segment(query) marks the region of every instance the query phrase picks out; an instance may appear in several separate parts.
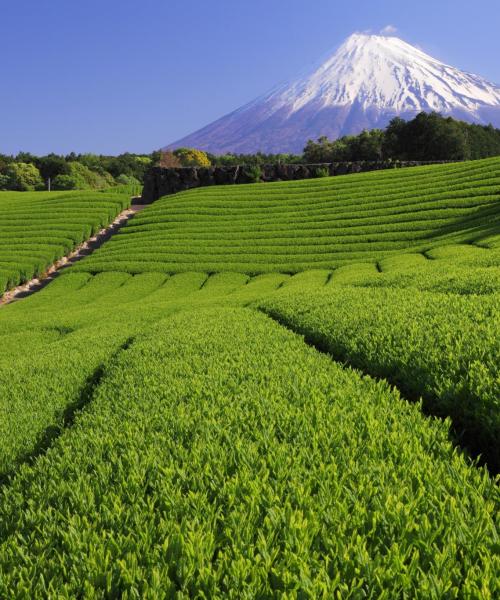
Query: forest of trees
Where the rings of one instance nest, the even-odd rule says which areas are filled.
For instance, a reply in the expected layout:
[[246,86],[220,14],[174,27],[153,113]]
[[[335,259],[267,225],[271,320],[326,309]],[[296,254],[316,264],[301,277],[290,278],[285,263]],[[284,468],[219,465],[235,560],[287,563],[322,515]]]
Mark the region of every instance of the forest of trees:
[[89,154],[80,154],[36,156],[26,152],[21,152],[15,156],[0,155],[0,190],[16,190],[23,191],[47,189],[49,180],[51,189],[60,190],[87,189],[103,189],[119,185],[140,186],[148,168],[153,165],[168,167],[249,165],[254,166],[279,163],[324,163],[350,161],[403,160],[427,161],[480,159],[500,154],[500,129],[496,129],[491,125],[486,126],[470,124],[434,113],[421,113],[408,122],[398,117],[393,119],[385,130],[376,129],[363,132],[355,136],[346,136],[333,140],[323,137],[316,141],[309,140],[302,155],[256,153],[215,155],[194,149],[180,148],[173,151],[156,151],[149,154],[138,154],[126,153],[116,156]]

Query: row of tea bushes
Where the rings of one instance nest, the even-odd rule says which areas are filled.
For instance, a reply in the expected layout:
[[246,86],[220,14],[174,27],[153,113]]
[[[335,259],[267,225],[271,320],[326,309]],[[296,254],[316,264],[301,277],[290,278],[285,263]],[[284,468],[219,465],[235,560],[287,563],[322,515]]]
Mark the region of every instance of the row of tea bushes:
[[309,269],[331,269],[355,262],[376,262],[403,252],[426,252],[451,244],[488,242],[492,246],[500,229],[500,158],[484,160],[320,179],[263,184],[201,188],[162,198],[143,211],[86,262],[83,268],[93,272],[120,270],[133,273],[151,271],[171,273],[196,270],[211,272],[233,271],[251,274],[274,272],[294,273]]
[[158,323],[121,352],[107,368],[86,409],[34,465],[25,465],[0,493],[0,593],[1,597],[59,598],[260,597],[330,597],[494,598],[498,593],[498,489],[485,471],[470,466],[447,440],[447,424],[423,417],[418,406],[405,403],[386,383],[374,381],[342,367],[305,345],[301,338],[252,310],[219,308],[184,312]]
[[60,192],[46,193],[36,192],[30,193],[0,192],[0,296],[6,290],[41,275],[55,262],[71,252],[76,247],[113,221],[116,216],[130,204],[130,198],[126,195],[109,194],[90,192]]
[[500,435],[500,380],[498,360],[500,353],[500,294],[464,295],[429,292],[412,289],[336,286],[333,280],[320,291],[310,290],[307,285],[290,293],[285,290],[260,304],[260,308],[286,326],[304,335],[309,342],[329,353],[337,360],[344,361],[372,375],[388,379],[407,395],[414,398],[423,397],[425,408],[434,414],[451,417],[457,433],[468,446],[482,454],[494,471],[500,470],[500,458],[498,442]]

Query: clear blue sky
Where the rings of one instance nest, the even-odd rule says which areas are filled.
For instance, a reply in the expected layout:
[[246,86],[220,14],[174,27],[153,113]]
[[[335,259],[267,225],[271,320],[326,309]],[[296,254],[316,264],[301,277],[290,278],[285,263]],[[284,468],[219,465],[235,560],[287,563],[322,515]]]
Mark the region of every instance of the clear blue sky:
[[117,0],[0,0],[0,153],[13,153],[22,150],[38,153],[94,152],[98,153],[149,152],[199,128],[288,79],[335,48],[352,32],[370,29],[374,32],[392,24],[404,40],[418,45],[441,60],[500,83],[500,0],[354,0],[351,4],[344,0]]

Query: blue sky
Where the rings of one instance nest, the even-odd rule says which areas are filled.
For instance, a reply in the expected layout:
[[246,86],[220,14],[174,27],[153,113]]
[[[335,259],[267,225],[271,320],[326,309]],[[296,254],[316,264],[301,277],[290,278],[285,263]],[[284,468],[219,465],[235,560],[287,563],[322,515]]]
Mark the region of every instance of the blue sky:
[[408,2],[401,0],[341,0],[211,0],[85,0],[77,3],[71,0],[0,0],[0,153],[15,153],[22,150],[40,153],[94,152],[98,153],[147,152],[174,141],[234,109],[289,78],[335,49],[351,32],[369,30],[376,32],[389,25],[397,28],[399,36],[448,63],[500,83],[500,2],[496,0],[423,0]]

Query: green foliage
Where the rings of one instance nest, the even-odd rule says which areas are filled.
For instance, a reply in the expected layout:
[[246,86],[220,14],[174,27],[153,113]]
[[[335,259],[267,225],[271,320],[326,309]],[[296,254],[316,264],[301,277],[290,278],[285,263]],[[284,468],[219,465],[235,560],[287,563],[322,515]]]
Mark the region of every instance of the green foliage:
[[48,155],[37,159],[36,164],[40,171],[42,177],[45,182],[49,178],[52,180],[60,175],[70,175],[70,169],[68,164],[63,157],[53,154]]
[[[275,184],[204,188],[166,198],[143,210],[94,255],[79,262],[38,293],[0,309],[0,598],[159,598],[164,597],[293,598],[495,598],[499,595],[499,482],[450,441],[450,421],[424,416],[419,396],[427,412],[452,417],[456,428],[467,433],[459,443],[480,440],[493,474],[498,422],[498,329],[500,305],[499,160]],[[0,285],[33,273],[111,220],[130,200],[115,186],[112,193],[0,193]],[[319,352],[286,327],[296,329],[329,354]],[[287,327],[257,310],[261,306]]]
[[141,185],[140,181],[136,178],[134,176],[130,175],[121,174],[115,180],[118,185],[135,186],[139,186]]
[[132,176],[139,180],[142,183],[146,170],[153,162],[153,157],[155,153],[151,155],[137,155],[129,153],[125,153],[116,157],[100,157],[103,168],[116,178],[121,174]]
[[86,190],[90,189],[90,187],[83,177],[76,173],[70,174],[64,174],[56,176],[52,182],[52,189],[57,190]]
[[328,352],[337,360],[344,361],[375,376],[387,378],[408,396],[424,398],[424,408],[440,416],[451,416],[456,429],[465,443],[481,453],[495,471],[500,470],[500,455],[497,442],[500,435],[500,407],[498,403],[498,357],[500,353],[500,293],[474,297],[419,291],[412,289],[340,287],[335,280],[323,291],[314,293],[305,286],[300,292],[284,290],[283,296],[263,305],[264,310],[292,329],[306,336],[309,341]]
[[[50,177],[52,183],[55,178],[59,178],[56,183],[57,189],[65,190],[74,189],[96,189],[114,185],[114,179],[122,175],[133,178],[142,184],[144,174],[151,164],[157,161],[157,152],[146,155],[139,155],[128,153],[117,156],[108,156],[92,154],[78,154],[72,153],[66,156],[57,155],[53,153],[43,156],[38,156],[25,152],[21,152],[15,157],[0,154],[0,189],[12,189],[7,187],[8,182],[5,178],[5,172],[8,166],[14,163],[24,163],[36,167],[40,172],[44,185]],[[82,165],[87,169],[81,169]],[[41,188],[39,180],[37,184]]]
[[89,168],[82,164],[75,161],[68,164],[68,175],[60,175],[55,178],[52,183],[53,189],[58,190],[87,190],[92,188],[91,182],[95,184],[97,176],[91,172]]
[[327,177],[330,175],[328,168],[324,167],[319,167],[315,169],[315,173],[314,174],[316,178],[320,178]]
[[[460,160],[469,158],[470,152],[467,143],[467,131],[469,126],[461,123],[451,118],[444,118],[436,113],[420,113],[411,121],[405,122],[397,118],[390,123],[386,131],[387,139],[384,146],[384,152],[388,157],[406,160]],[[499,153],[500,151],[500,135],[499,137]]]
[[1,173],[0,174],[0,190],[6,190],[8,187],[10,181],[10,177],[8,175]]
[[8,155],[0,154],[0,173],[10,164],[15,161],[13,157]]
[[58,190],[78,190],[101,189],[109,187],[115,184],[113,177],[108,173],[104,171],[100,173],[92,170],[88,167],[78,161],[73,161],[68,164],[68,174],[59,175],[53,179],[53,189]]
[[37,189],[43,189],[43,182],[41,178],[40,173],[36,166],[30,163],[18,162],[12,162],[4,168],[0,182],[0,189],[16,191],[33,191]]
[[357,136],[346,136],[336,140],[331,141],[325,136],[318,139],[317,143],[309,140],[304,150],[304,162],[309,163],[363,161],[377,161],[383,159],[382,147],[385,133],[377,129],[370,131],[364,131]]
[[244,167],[244,173],[249,183],[259,183],[262,178],[262,168],[258,165],[249,165]]
[[14,163],[15,162],[19,162],[32,164],[36,164],[37,158],[36,156],[28,152],[20,151],[15,157]]
[[125,195],[131,198],[141,196],[142,190],[142,184],[133,184],[121,185],[115,185],[111,187],[100,190],[99,189],[100,193],[110,194]]
[[291,164],[303,162],[303,157],[299,155],[295,155],[287,153],[275,154],[268,154],[260,152],[253,154],[245,154],[229,153],[222,155],[215,155],[208,153],[207,154],[212,165],[217,166],[257,165],[262,166],[268,164]]
[[404,251],[423,252],[435,247],[458,242],[479,243],[490,236],[498,236],[500,217],[498,190],[500,182],[500,158],[465,163],[398,169],[309,180],[200,188],[160,199],[138,215],[114,238],[91,256],[85,265],[96,272],[112,269],[119,270],[178,272],[202,269],[208,272],[231,271],[253,273],[274,272],[297,272],[312,268],[332,268],[353,262],[374,262]]

